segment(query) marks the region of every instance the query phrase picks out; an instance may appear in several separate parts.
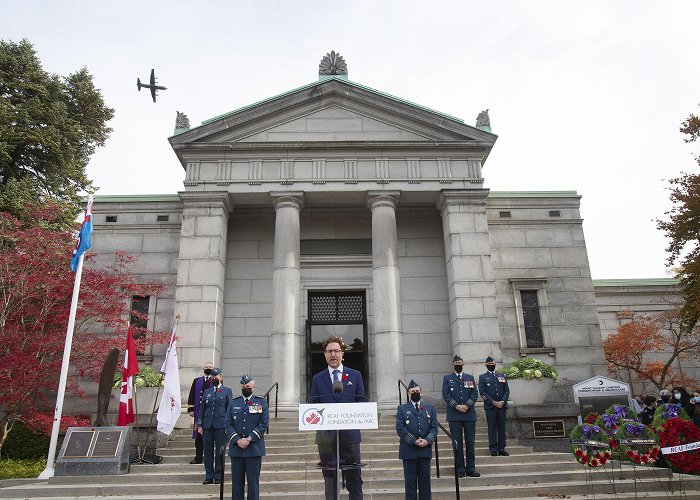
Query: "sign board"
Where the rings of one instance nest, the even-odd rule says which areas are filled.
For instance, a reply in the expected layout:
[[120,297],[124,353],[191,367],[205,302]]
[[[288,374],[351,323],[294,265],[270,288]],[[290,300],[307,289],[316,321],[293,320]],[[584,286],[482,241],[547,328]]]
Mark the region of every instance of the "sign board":
[[333,403],[299,404],[299,431],[332,430],[371,429],[378,429],[378,415],[376,402],[366,402],[362,403]]
[[129,427],[117,426],[109,427],[69,427],[56,462],[55,476],[63,476],[101,475],[122,474],[129,472],[130,441],[129,443]]
[[630,397],[630,388],[628,384],[621,381],[602,376],[597,376],[573,385],[574,400],[580,407],[579,424],[584,416],[592,412],[601,413],[612,405],[617,404],[629,405]]
[[546,420],[542,421],[533,421],[533,432],[534,438],[555,438],[566,437],[564,424],[564,420]]

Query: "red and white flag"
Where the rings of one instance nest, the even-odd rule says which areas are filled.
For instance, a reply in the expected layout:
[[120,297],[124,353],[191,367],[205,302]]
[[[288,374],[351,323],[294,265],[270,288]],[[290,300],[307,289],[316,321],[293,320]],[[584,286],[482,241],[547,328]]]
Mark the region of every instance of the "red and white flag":
[[131,326],[128,331],[126,348],[122,373],[122,380],[119,409],[117,423],[118,426],[128,425],[134,422],[135,418],[133,403],[133,376],[139,372],[139,368],[136,353],[135,345],[132,334]]
[[157,415],[157,430],[165,434],[169,435],[172,431],[181,413],[181,395],[179,371],[177,353],[176,324],[173,330],[168,350],[162,367],[161,372],[165,374],[163,392]]

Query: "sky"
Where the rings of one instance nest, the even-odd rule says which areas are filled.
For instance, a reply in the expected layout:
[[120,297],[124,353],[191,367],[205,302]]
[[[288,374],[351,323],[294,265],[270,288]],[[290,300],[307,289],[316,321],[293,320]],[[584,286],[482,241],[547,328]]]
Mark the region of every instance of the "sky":
[[[462,119],[473,126],[480,110],[489,109],[492,129],[499,137],[484,167],[485,186],[496,191],[576,190],[581,196],[581,212],[593,279],[668,277],[666,241],[654,222],[671,208],[667,181],[684,172],[696,172],[700,144],[686,144],[678,129],[685,118],[700,111],[700,67],[696,59],[700,3],[695,0],[667,2],[642,0],[565,1],[362,1],[352,0],[246,1],[150,1],[90,2],[66,0],[16,2],[0,0],[0,39],[18,41],[25,37],[33,44],[46,70],[63,76],[86,66],[108,105],[115,109],[111,137],[89,162],[87,173],[102,194],[142,194],[173,193],[183,190],[184,171],[166,139],[173,134],[176,111],[186,112],[193,127],[205,120],[318,80],[318,62],[332,49],[344,56],[352,81]],[[146,80],[154,67],[160,84],[167,86],[154,105],[147,91],[137,92],[136,77]]]

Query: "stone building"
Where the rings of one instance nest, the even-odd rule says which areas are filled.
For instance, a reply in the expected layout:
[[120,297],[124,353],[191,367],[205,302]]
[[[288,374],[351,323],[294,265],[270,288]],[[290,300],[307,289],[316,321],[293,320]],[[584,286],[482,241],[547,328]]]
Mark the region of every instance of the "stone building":
[[277,381],[281,410],[294,410],[307,396],[311,376],[324,365],[320,342],[330,334],[341,335],[350,347],[345,363],[363,372],[369,395],[382,408],[396,408],[399,380],[417,379],[429,395],[439,399],[442,376],[450,370],[453,352],[461,354],[471,373],[482,374],[484,358],[493,356],[501,366],[526,355],[554,364],[562,376],[546,401],[552,404],[571,402],[571,384],[605,372],[600,326],[576,192],[490,192],[484,186],[485,165],[497,138],[482,114],[478,126],[350,81],[341,66],[326,57],[318,81],[203,122],[200,127],[181,129],[169,140],[184,172],[184,189],[177,194],[148,196],[97,196],[94,206],[94,251],[104,263],[117,248],[139,256],[144,279],[160,279],[172,285],[170,293],[156,300],[138,299],[152,313],[151,326],[162,331],[171,328],[176,313],[182,318],[178,328],[183,392],[207,358],[222,367],[232,385],[239,373],[253,373],[262,392]]

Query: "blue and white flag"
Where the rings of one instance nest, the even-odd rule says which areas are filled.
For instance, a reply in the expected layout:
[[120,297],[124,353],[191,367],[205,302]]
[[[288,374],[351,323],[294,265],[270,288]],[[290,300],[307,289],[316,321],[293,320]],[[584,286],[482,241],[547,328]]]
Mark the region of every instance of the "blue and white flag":
[[79,260],[82,254],[91,247],[90,236],[92,232],[92,219],[91,221],[92,212],[93,196],[89,195],[83,223],[82,224],[75,247],[73,251],[71,262],[71,268],[73,272],[76,272]]

